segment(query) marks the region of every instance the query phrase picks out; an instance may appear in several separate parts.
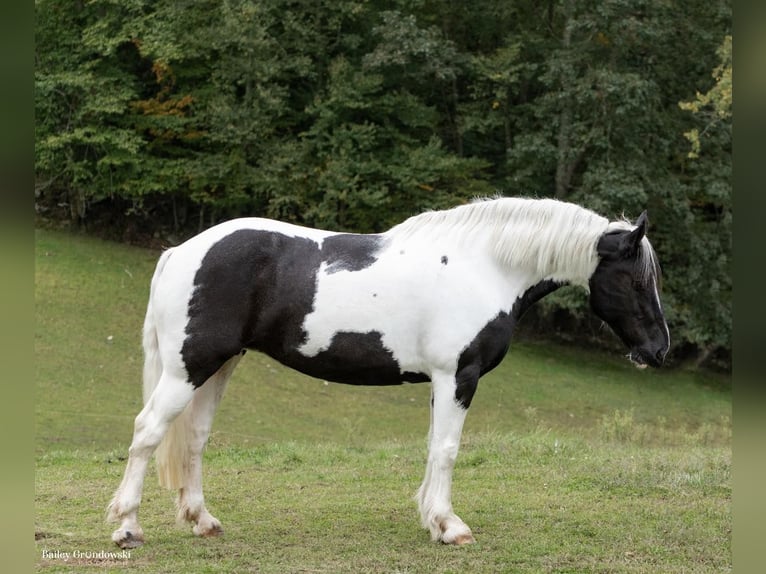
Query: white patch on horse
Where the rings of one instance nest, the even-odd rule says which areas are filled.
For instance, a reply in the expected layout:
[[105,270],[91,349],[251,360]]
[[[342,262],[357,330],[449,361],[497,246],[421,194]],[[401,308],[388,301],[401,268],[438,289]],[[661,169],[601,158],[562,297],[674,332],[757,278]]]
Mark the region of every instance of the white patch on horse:
[[501,311],[510,312],[514,302],[532,284],[531,274],[524,272],[509,275],[500,273],[490,254],[454,244],[447,247],[453,255],[448,267],[441,263],[445,242],[435,245],[426,244],[417,249],[412,245],[403,255],[395,240],[389,238],[373,265],[358,271],[344,271],[328,273],[325,263],[319,268],[313,311],[304,319],[305,343],[297,350],[306,356],[312,357],[329,348],[335,335],[340,332],[366,333],[379,332],[385,348],[391,352],[401,371],[421,372],[430,376],[434,369],[454,369],[459,354],[485,325]]

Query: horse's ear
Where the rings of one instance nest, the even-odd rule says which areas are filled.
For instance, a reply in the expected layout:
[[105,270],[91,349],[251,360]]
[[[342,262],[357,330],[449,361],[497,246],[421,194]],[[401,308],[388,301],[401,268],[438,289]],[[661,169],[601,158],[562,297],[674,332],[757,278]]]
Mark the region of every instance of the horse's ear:
[[647,212],[645,209],[636,220],[635,225],[638,228],[642,228],[643,230],[642,237],[647,232],[649,222]]
[[635,225],[636,225],[635,229],[625,235],[620,244],[620,252],[623,257],[635,257],[638,251],[641,241],[646,234],[648,227],[648,219],[647,212],[643,211],[636,221]]

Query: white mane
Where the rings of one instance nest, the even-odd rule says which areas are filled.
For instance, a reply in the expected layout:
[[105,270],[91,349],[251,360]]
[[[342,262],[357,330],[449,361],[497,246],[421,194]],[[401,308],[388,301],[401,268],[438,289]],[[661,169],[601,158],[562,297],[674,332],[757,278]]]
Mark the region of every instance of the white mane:
[[[542,278],[564,281],[587,287],[589,279],[598,265],[597,244],[600,237],[607,232],[620,229],[633,229],[628,221],[612,221],[578,205],[551,199],[501,198],[480,201],[443,211],[427,212],[410,218],[386,232],[393,239],[406,239],[419,237],[435,239],[440,236],[464,243],[486,238],[498,261],[505,266],[526,268]],[[640,257],[646,270],[640,274],[644,277],[654,259],[648,241],[643,241],[643,251],[648,251],[650,257]]]

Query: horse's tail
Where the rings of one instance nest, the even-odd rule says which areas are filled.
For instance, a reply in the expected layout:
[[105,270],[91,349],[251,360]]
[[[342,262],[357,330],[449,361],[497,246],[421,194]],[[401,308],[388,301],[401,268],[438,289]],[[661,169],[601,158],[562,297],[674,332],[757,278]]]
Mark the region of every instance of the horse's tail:
[[168,249],[159,257],[151,283],[150,294],[143,327],[143,345],[144,357],[143,380],[143,403],[147,403],[158,383],[163,369],[159,349],[158,339],[154,309],[155,288],[158,280],[173,250]]
[[[188,465],[188,431],[190,431],[187,409],[174,420],[155,452],[158,476],[160,485],[172,489],[177,489],[184,486],[184,470]],[[163,364],[160,356],[155,315],[155,286],[173,250],[169,249],[163,253],[158,261],[151,283],[150,295],[143,328],[143,343],[144,357],[143,380],[143,401],[147,403],[158,384],[163,372]]]

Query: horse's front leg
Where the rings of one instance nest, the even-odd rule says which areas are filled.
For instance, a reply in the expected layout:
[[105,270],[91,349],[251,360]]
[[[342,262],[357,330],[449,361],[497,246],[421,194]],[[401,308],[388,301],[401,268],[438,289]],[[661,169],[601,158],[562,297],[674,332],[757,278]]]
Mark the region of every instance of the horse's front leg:
[[[454,375],[440,374],[432,377],[431,427],[429,437],[429,452],[424,480],[416,496],[424,528],[429,529],[433,540],[440,540],[445,543],[460,545],[475,542],[470,528],[454,513],[451,502],[452,475],[459,448],[461,434],[470,398],[467,402],[459,400],[460,394]],[[470,390],[471,397],[476,385],[475,379]]]

